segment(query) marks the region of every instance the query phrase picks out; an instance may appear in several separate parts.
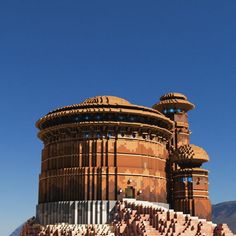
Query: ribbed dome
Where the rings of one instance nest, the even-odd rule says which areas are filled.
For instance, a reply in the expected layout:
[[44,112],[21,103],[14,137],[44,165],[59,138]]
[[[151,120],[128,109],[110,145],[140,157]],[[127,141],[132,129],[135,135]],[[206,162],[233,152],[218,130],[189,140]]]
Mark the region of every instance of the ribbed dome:
[[191,144],[187,145],[184,145],[179,147],[175,153],[174,162],[175,162],[181,165],[188,164],[195,164],[200,165],[205,162],[209,161],[209,157],[206,151],[202,148],[198,146]]
[[130,105],[130,102],[122,98],[114,96],[97,96],[89,98],[88,98],[81,103],[81,105],[100,104],[118,105]]
[[161,112],[164,112],[165,110],[172,109],[176,110],[178,109],[186,111],[188,111],[194,108],[195,107],[192,103],[188,101],[186,96],[180,93],[167,93],[160,98],[160,102],[159,102],[154,105],[153,104],[153,108]]
[[131,107],[136,105],[132,104],[128,101],[122,98],[114,96],[108,96],[102,95],[104,96],[97,96],[88,98],[84,100],[84,101],[80,103],[74,104],[67,106],[61,107],[49,112],[48,115],[51,114],[58,112],[64,111],[68,111],[70,110],[88,108],[95,107],[100,106],[98,107],[105,106],[103,107],[116,106],[127,106]]
[[126,122],[134,124],[135,123],[145,124],[153,126],[156,128],[158,127],[162,129],[164,133],[168,132],[168,138],[173,125],[171,120],[163,115],[162,113],[151,108],[146,107],[133,104],[126,100],[122,98],[114,96],[94,96],[86,99],[80,103],[62,107],[54,110],[50,112],[39,120],[37,121],[36,125],[39,129],[43,129],[57,125],[90,122],[96,125],[103,122]]
[[184,94],[178,93],[168,93],[164,95],[159,99],[162,101],[172,99],[178,99],[187,100],[187,98]]

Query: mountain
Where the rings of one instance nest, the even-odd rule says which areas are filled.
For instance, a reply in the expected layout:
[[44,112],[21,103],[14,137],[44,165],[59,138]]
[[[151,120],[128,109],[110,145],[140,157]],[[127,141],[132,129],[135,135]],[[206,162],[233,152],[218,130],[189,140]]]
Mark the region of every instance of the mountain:
[[24,224],[22,224],[22,225],[18,227],[18,228],[13,231],[15,232],[13,232],[8,236],[20,236],[20,234],[22,230]]
[[212,206],[212,221],[215,223],[227,223],[231,230],[235,233],[236,233],[236,201],[231,201],[227,202],[223,202]]

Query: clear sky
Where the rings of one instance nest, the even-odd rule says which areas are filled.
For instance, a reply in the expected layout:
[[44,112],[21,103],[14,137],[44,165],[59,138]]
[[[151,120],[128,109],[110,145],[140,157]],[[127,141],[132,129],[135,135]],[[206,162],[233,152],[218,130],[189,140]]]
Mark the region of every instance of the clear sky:
[[212,161],[206,165],[210,172],[210,195],[213,203],[231,200],[236,200],[236,191],[235,187],[236,173],[235,139],[236,129],[235,119],[236,113],[236,42],[236,1],[179,0],[175,1],[158,0],[142,1],[135,0],[123,1],[65,1],[57,0],[43,1],[27,0],[13,1],[0,1],[0,106],[1,110],[0,123],[0,159],[0,236],[6,236],[24,221],[35,214],[38,190],[38,175],[40,171],[40,159],[42,144],[37,138],[36,121],[50,110],[62,106],[80,102],[89,97],[97,95],[114,95],[122,97],[134,103],[151,107],[163,93],[174,91],[181,92],[187,95],[190,101],[196,104],[196,109],[189,113],[192,133],[192,142],[206,148]]

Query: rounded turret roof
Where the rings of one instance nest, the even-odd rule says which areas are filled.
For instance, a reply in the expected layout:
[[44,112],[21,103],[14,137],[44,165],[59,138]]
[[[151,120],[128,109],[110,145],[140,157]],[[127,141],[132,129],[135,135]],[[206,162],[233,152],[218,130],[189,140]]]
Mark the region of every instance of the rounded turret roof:
[[180,93],[176,93],[175,92],[171,93],[168,93],[160,97],[161,102],[162,101],[166,100],[175,99],[187,100],[187,98],[184,94]]
[[187,98],[184,94],[178,93],[172,92],[174,93],[168,93],[162,96],[161,96],[160,100],[161,101],[152,106],[154,107],[153,108],[161,112],[162,112],[166,109],[173,108],[178,108],[185,111],[188,111],[194,108],[195,107],[194,104],[193,104],[187,100]]
[[196,164],[200,165],[205,162],[207,162],[209,161],[209,157],[206,151],[202,148],[193,144],[187,144],[189,145],[184,145],[179,147],[175,152],[175,154],[173,160],[175,162],[181,165],[182,164],[190,164],[192,163],[193,165]]

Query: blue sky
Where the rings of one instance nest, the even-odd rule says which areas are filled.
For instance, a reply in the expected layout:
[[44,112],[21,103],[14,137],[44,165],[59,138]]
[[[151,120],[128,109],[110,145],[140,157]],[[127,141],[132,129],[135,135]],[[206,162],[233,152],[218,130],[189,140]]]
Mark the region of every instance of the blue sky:
[[231,200],[236,200],[236,191],[233,185],[236,178],[235,138],[236,128],[235,120],[236,112],[235,106],[236,72],[236,26],[235,1],[182,1],[140,1],[136,0],[124,1],[46,1],[22,0],[20,1],[0,1],[0,106],[1,110],[0,123],[0,156],[1,160],[0,171],[0,218],[1,222],[0,235],[7,235],[25,220],[34,215],[37,202],[38,184],[38,175],[40,171],[40,159],[42,144],[37,138],[36,121],[50,110],[62,106],[80,102],[89,97],[97,95],[117,95],[139,105],[152,106],[163,93],[174,91],[181,92],[187,95],[190,101],[196,104],[196,109],[189,113],[192,133],[192,143],[203,146],[208,152],[212,161],[205,166],[210,170],[210,195],[213,203]]

